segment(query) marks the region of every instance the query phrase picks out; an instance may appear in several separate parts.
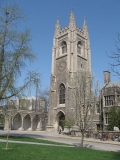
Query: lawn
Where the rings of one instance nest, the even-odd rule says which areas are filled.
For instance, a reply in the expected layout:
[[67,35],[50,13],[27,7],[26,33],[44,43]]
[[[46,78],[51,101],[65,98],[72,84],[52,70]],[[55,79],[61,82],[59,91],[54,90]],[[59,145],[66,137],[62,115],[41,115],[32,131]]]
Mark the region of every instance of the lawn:
[[71,148],[56,146],[58,147],[52,146],[42,146],[38,145],[22,144],[17,144],[9,143],[10,150],[4,150],[1,148],[5,148],[5,143],[1,142],[3,143],[0,143],[0,160],[17,160],[15,159],[22,160],[120,160],[120,153],[114,152],[100,151],[83,148]]

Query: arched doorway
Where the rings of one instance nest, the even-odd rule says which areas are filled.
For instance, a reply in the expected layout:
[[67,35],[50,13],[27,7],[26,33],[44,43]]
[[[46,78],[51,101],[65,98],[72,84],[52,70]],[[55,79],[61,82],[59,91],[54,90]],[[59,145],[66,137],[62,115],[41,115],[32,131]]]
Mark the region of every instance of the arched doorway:
[[19,130],[22,126],[22,119],[19,113],[15,115],[13,121],[13,128],[12,126],[13,130]]
[[23,128],[24,130],[28,130],[31,126],[31,120],[30,115],[26,115],[23,120]]
[[36,115],[33,119],[33,130],[35,130],[39,129],[40,121],[40,119],[38,115]]
[[63,131],[64,130],[65,120],[65,115],[63,111],[59,111],[56,116],[55,126],[55,130],[58,131],[59,131],[60,127]]

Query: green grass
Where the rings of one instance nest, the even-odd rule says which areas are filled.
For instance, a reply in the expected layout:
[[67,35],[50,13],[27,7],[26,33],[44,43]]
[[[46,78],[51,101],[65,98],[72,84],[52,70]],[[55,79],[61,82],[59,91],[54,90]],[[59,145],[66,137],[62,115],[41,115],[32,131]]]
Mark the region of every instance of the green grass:
[[[33,138],[28,137],[16,136],[9,136],[9,140],[19,141],[30,142],[44,143],[49,144],[63,145],[70,145],[68,144],[60,143],[52,141],[45,140]],[[6,136],[0,136],[0,139],[2,139],[6,140]]]
[[100,151],[88,149],[84,148],[85,149],[79,148],[70,148],[50,146],[44,146],[25,144],[15,144],[9,143],[10,150],[4,150],[1,148],[5,148],[5,143],[0,143],[0,160],[17,160],[15,159],[22,160],[120,160],[120,153],[114,152]]

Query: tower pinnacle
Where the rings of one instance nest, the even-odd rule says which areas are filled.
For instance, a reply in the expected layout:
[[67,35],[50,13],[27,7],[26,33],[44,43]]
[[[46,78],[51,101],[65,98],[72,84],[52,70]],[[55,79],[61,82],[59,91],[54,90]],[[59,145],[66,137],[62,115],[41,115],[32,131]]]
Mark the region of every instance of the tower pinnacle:
[[84,16],[83,28],[83,30],[86,36],[88,36],[88,29],[86,19]]
[[75,29],[76,28],[75,19],[73,11],[73,10],[72,8],[70,16],[70,20],[69,25],[70,29]]
[[57,20],[55,28],[55,35],[57,36],[59,34],[60,30],[60,25],[59,18],[57,18]]
[[84,16],[83,29],[84,31],[87,27],[87,25],[85,16]]

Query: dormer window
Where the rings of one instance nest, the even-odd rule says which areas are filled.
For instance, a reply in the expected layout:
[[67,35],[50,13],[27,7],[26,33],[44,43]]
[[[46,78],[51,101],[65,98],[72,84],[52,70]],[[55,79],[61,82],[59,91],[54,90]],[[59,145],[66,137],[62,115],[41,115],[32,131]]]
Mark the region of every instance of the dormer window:
[[62,45],[62,54],[67,53],[67,44],[64,40],[61,45]]

